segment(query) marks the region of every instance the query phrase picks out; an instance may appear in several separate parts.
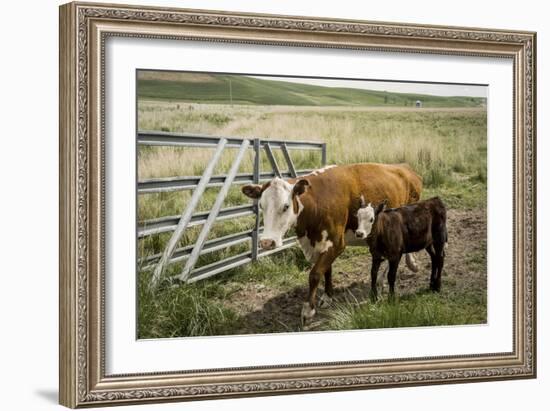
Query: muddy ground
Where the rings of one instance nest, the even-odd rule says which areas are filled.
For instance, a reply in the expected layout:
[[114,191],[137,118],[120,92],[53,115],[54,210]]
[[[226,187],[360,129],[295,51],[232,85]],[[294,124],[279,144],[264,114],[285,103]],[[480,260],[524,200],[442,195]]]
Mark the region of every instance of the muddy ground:
[[[303,273],[303,284],[285,289],[273,289],[263,284],[245,283],[223,303],[239,314],[239,326],[233,334],[265,333],[322,330],[328,319],[328,314],[334,305],[317,309],[317,315],[312,323],[303,328],[300,318],[301,306],[307,295],[307,283],[308,273],[306,269]],[[486,238],[486,209],[469,210],[448,210],[448,229],[449,239],[442,281],[442,296],[450,296],[454,293],[467,294],[487,294]],[[371,259],[367,248],[346,253],[337,259],[333,267],[333,280],[336,302],[353,301],[361,302],[369,300]],[[406,267],[403,257],[400,264],[396,284],[396,293],[401,296],[426,292],[428,288],[431,269],[430,257],[423,251],[416,254],[420,270],[415,274]],[[386,279],[387,263],[383,263],[379,271],[378,286],[381,298],[387,298],[388,289]],[[322,285],[319,290],[322,294]]]

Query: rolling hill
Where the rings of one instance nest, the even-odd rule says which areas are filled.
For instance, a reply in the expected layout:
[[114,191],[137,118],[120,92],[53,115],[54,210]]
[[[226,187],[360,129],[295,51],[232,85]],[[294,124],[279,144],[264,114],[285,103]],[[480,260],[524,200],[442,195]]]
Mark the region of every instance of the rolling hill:
[[242,75],[149,71],[139,71],[138,76],[138,98],[144,100],[183,101],[196,103],[307,106],[412,106],[419,99],[424,107],[480,107],[486,104],[486,98],[468,97],[444,97],[429,95],[390,92],[349,88],[329,87],[281,81],[261,79]]

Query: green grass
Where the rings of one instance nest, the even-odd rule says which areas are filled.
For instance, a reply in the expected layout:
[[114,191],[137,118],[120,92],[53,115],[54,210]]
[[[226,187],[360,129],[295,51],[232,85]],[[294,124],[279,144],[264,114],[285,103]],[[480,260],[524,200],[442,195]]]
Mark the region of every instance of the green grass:
[[394,300],[385,299],[375,303],[365,302],[361,304],[353,303],[340,304],[329,312],[330,318],[324,328],[328,330],[372,329],[379,328],[413,327],[430,326],[477,324],[482,324],[486,322],[486,299],[485,295],[477,296],[472,296],[468,294],[451,296],[428,292],[405,296]]
[[[277,81],[237,75],[202,74],[198,77],[195,73],[141,72],[138,75],[138,98],[145,99],[194,102],[211,104],[217,103],[298,106],[388,106],[411,107],[418,100],[422,101],[423,107],[479,107],[486,101],[482,98],[466,97],[445,97],[407,93],[399,93],[351,88],[327,87],[284,81]],[[229,121],[226,117],[220,116],[215,120],[220,122]]]
[[221,301],[226,292],[215,283],[203,282],[195,284],[184,284],[172,287],[166,283],[153,293],[148,292],[148,287],[150,276],[145,272],[141,272],[138,281],[138,338],[142,339],[151,338],[162,338],[184,336],[196,336],[229,334],[237,320],[236,314],[231,310],[224,307]]
[[303,271],[308,265],[299,249],[292,248],[272,256],[260,259],[256,264],[250,264],[225,272],[223,276],[214,277],[208,280],[190,284],[172,283],[168,279],[179,272],[177,266],[171,266],[162,279],[158,288],[152,293],[148,291],[151,272],[141,271],[138,281],[138,338],[165,338],[183,336],[200,336],[232,334],[242,322],[235,310],[227,307],[224,303],[233,294],[248,284],[260,284],[269,289],[284,290],[290,288],[302,286],[306,276]]
[[438,186],[427,186],[423,188],[422,199],[426,199],[437,196],[443,199],[446,206],[453,209],[464,209],[485,208],[487,203],[487,185],[482,183],[466,184],[462,184],[454,182],[448,182]]
[[244,284],[249,283],[260,283],[272,289],[287,289],[302,286],[307,278],[305,271],[308,269],[309,265],[299,247],[294,247],[277,254],[259,259],[257,263],[252,264],[248,264],[241,268],[233,270],[227,277],[233,282]]

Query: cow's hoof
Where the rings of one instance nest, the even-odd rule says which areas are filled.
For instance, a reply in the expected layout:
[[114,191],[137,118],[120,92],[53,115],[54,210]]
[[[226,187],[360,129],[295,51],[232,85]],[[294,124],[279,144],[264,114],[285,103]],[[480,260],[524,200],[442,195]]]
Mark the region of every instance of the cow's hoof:
[[301,318],[303,326],[304,325],[308,323],[314,316],[316,312],[314,308],[311,308],[308,302],[304,302],[303,305],[301,313]]
[[331,305],[333,300],[332,297],[328,296],[327,294],[323,294],[320,298],[318,304],[319,308],[325,307]]

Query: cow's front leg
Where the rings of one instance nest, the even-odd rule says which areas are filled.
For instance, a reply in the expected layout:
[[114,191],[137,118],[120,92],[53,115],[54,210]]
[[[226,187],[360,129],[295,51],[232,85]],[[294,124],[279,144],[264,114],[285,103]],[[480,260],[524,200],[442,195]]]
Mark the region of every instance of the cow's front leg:
[[339,246],[337,249],[334,245],[325,252],[320,254],[316,262],[312,268],[309,275],[309,287],[308,300],[303,303],[301,317],[303,324],[312,319],[316,312],[316,297],[317,291],[321,277],[331,269],[331,266],[334,260],[342,251]]

